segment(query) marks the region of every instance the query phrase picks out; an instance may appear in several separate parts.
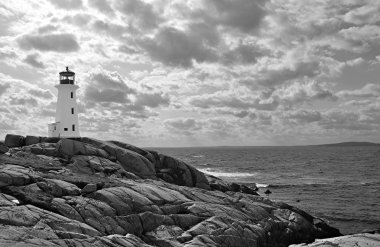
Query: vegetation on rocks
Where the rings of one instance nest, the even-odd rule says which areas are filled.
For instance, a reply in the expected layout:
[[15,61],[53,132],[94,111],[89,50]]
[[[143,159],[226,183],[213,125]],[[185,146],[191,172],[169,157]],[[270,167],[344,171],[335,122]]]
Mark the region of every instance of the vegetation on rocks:
[[64,139],[28,136],[7,135],[4,144],[0,144],[0,246],[132,246],[190,247],[211,246],[284,246],[305,242],[311,242],[317,238],[333,237],[340,235],[339,231],[299,209],[283,203],[274,202],[257,194],[254,188],[236,184],[229,184],[217,178],[206,175],[185,163],[169,156],[116,141],[103,141],[87,138]]

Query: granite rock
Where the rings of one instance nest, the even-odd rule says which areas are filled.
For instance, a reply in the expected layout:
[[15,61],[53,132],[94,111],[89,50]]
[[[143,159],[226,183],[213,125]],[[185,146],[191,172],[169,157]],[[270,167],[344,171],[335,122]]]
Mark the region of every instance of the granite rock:
[[[243,185],[226,183],[218,178],[207,176],[189,165],[172,157],[119,142],[113,141],[101,141],[89,138],[55,139],[28,136],[24,144],[10,148],[8,154],[0,154],[0,246],[148,246],[178,247],[183,246],[219,246],[226,247],[239,246],[280,247],[303,242],[310,243],[318,238],[339,236],[339,232],[322,221],[291,205],[271,201],[254,193],[256,189]],[[8,137],[9,140],[22,140],[23,138]]]

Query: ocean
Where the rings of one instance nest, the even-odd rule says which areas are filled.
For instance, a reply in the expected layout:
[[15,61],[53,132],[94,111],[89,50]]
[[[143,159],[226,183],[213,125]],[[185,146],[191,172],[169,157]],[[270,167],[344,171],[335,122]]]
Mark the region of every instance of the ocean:
[[204,172],[231,182],[248,183],[256,183],[262,196],[266,196],[263,192],[268,189],[273,193],[268,196],[271,200],[288,203],[326,221],[332,226],[337,228],[344,234],[356,233],[369,230],[380,229],[380,146],[299,146],[295,147],[228,147],[174,148],[151,148],[157,151],[178,158]]

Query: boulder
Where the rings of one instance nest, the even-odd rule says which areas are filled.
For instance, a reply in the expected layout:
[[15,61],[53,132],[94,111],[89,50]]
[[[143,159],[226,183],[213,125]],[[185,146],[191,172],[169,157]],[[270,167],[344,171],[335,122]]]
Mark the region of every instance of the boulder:
[[158,239],[164,239],[175,240],[178,236],[182,235],[184,231],[179,227],[178,226],[170,225],[171,226],[164,225],[160,225],[155,229],[146,233],[146,236]]
[[148,159],[150,162],[154,164],[155,162],[155,158],[153,154],[152,154],[148,151],[132,145],[124,143],[117,141],[108,141],[108,143],[111,143],[116,145],[124,149],[126,149],[132,151],[141,155]]
[[243,184],[231,185],[215,177],[207,176],[185,163],[176,159],[153,151],[149,151],[115,141],[105,142],[87,138],[61,139],[57,142],[46,142],[47,138],[29,137],[24,141],[31,145],[11,148],[8,155],[0,155],[0,246],[77,246],[90,247],[153,246],[166,247],[192,246],[196,247],[211,246],[229,247],[233,246],[280,247],[302,242],[310,242],[317,238],[339,235],[339,231],[299,209],[284,203],[273,202],[266,198],[254,194],[255,189]]
[[[113,158],[118,161],[125,171],[132,173],[140,177],[147,178],[156,178],[155,166],[145,157],[137,152],[132,151],[128,149],[120,147],[124,145],[116,145],[115,143],[102,141],[90,138],[79,138],[82,144],[86,145],[90,145],[99,149],[105,150],[110,157],[104,157],[109,159]],[[131,145],[125,144],[125,148],[126,147]],[[135,150],[134,148],[131,149]]]
[[75,185],[61,180],[53,179],[47,179],[45,180],[37,183],[38,187],[45,192],[55,197],[69,196],[73,196],[80,195],[81,190]]
[[3,154],[8,152],[9,150],[10,149],[6,146],[2,144],[0,144],[0,154]]
[[25,146],[27,146],[39,143],[41,142],[42,137],[33,136],[29,136],[29,135],[25,137]]
[[[205,175],[201,172],[191,166],[187,165],[187,164],[172,157],[160,154],[160,166],[155,168],[161,172],[160,178],[164,180],[169,182],[173,182],[178,185],[181,185],[191,187],[197,187],[205,189],[210,189],[208,181]],[[170,176],[164,175],[166,173]]]
[[0,168],[0,187],[10,186],[14,185],[15,186],[22,186],[27,184],[31,182],[33,180],[32,179],[29,175],[30,169],[21,166],[13,165],[1,165]]
[[101,149],[100,149],[88,144],[85,144],[81,142],[69,139],[62,139],[57,143],[56,150],[57,152],[62,155],[71,157],[75,155],[100,156],[98,157],[108,158],[109,156],[107,152]]
[[25,145],[25,137],[24,137],[20,135],[7,134],[5,140],[4,145],[10,148],[21,147]]
[[15,197],[2,193],[0,193],[0,207],[7,206],[15,206],[19,204],[19,199],[18,201]]
[[155,177],[155,169],[153,164],[147,159],[143,156],[139,154],[132,151],[120,148],[114,148],[110,146],[105,146],[105,150],[115,156],[116,158],[120,163],[123,168],[128,172],[134,173],[138,176],[146,178],[150,178]]
[[95,184],[87,184],[81,191],[82,194],[86,194],[94,192],[97,190],[97,185]]

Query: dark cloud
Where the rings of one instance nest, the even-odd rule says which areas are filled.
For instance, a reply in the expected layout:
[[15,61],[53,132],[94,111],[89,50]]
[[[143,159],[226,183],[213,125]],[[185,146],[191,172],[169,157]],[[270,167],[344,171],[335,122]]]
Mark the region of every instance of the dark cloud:
[[99,11],[104,13],[107,14],[114,15],[114,11],[111,6],[107,0],[92,0],[87,3],[91,6],[89,7],[93,7]]
[[146,50],[151,57],[167,65],[185,67],[191,67],[194,60],[198,62],[215,61],[217,57],[214,51],[208,47],[204,38],[195,33],[190,32],[188,33],[173,28],[165,27],[159,31],[155,37],[151,39],[144,39],[139,42],[140,46]]
[[153,108],[157,107],[161,105],[165,105],[167,106],[169,104],[170,100],[168,96],[161,93],[154,93],[150,94],[144,93],[139,93],[135,102],[135,105],[143,106],[147,106],[148,107]]
[[219,23],[228,26],[240,29],[241,31],[246,32],[250,31],[258,27],[266,13],[263,7],[266,1],[258,0],[237,0],[233,1],[227,0],[203,0],[208,8],[214,8],[216,11],[215,15],[209,18],[213,19]]
[[256,63],[258,58],[263,56],[266,52],[262,49],[257,46],[240,44],[240,45],[226,52],[222,55],[221,61],[225,64],[229,65],[230,64],[252,64]]
[[162,20],[158,13],[155,12],[152,5],[144,2],[140,0],[118,0],[115,5],[117,10],[118,10],[126,16],[130,18],[130,22],[135,28],[150,29],[156,28]]
[[50,0],[51,3],[55,6],[61,8],[66,9],[68,10],[81,8],[83,5],[82,0]]
[[28,50],[33,48],[42,51],[68,52],[71,52],[79,50],[79,45],[76,39],[75,35],[67,33],[60,34],[36,35],[25,35],[21,37],[17,40],[20,47]]
[[40,56],[36,53],[32,54],[27,55],[27,56],[23,61],[30,65],[31,66],[37,68],[43,68],[46,66],[40,61],[38,61],[39,57]]
[[4,83],[0,81],[0,97],[6,92],[9,87],[10,89],[10,85],[8,83]]
[[[89,81],[85,88],[85,100],[89,103],[99,103],[102,107],[124,111],[128,111],[144,113],[144,117],[146,114],[146,107],[153,108],[169,104],[170,100],[168,96],[160,92],[147,92],[130,87],[127,84],[121,76],[116,72],[111,72],[98,67],[97,69],[90,73],[88,81]],[[121,106],[113,104],[112,103],[122,104]]]
[[101,20],[96,20],[92,25],[94,29],[98,32],[103,32],[115,38],[121,38],[125,31],[126,31],[126,27],[125,27],[121,25],[105,22]]

